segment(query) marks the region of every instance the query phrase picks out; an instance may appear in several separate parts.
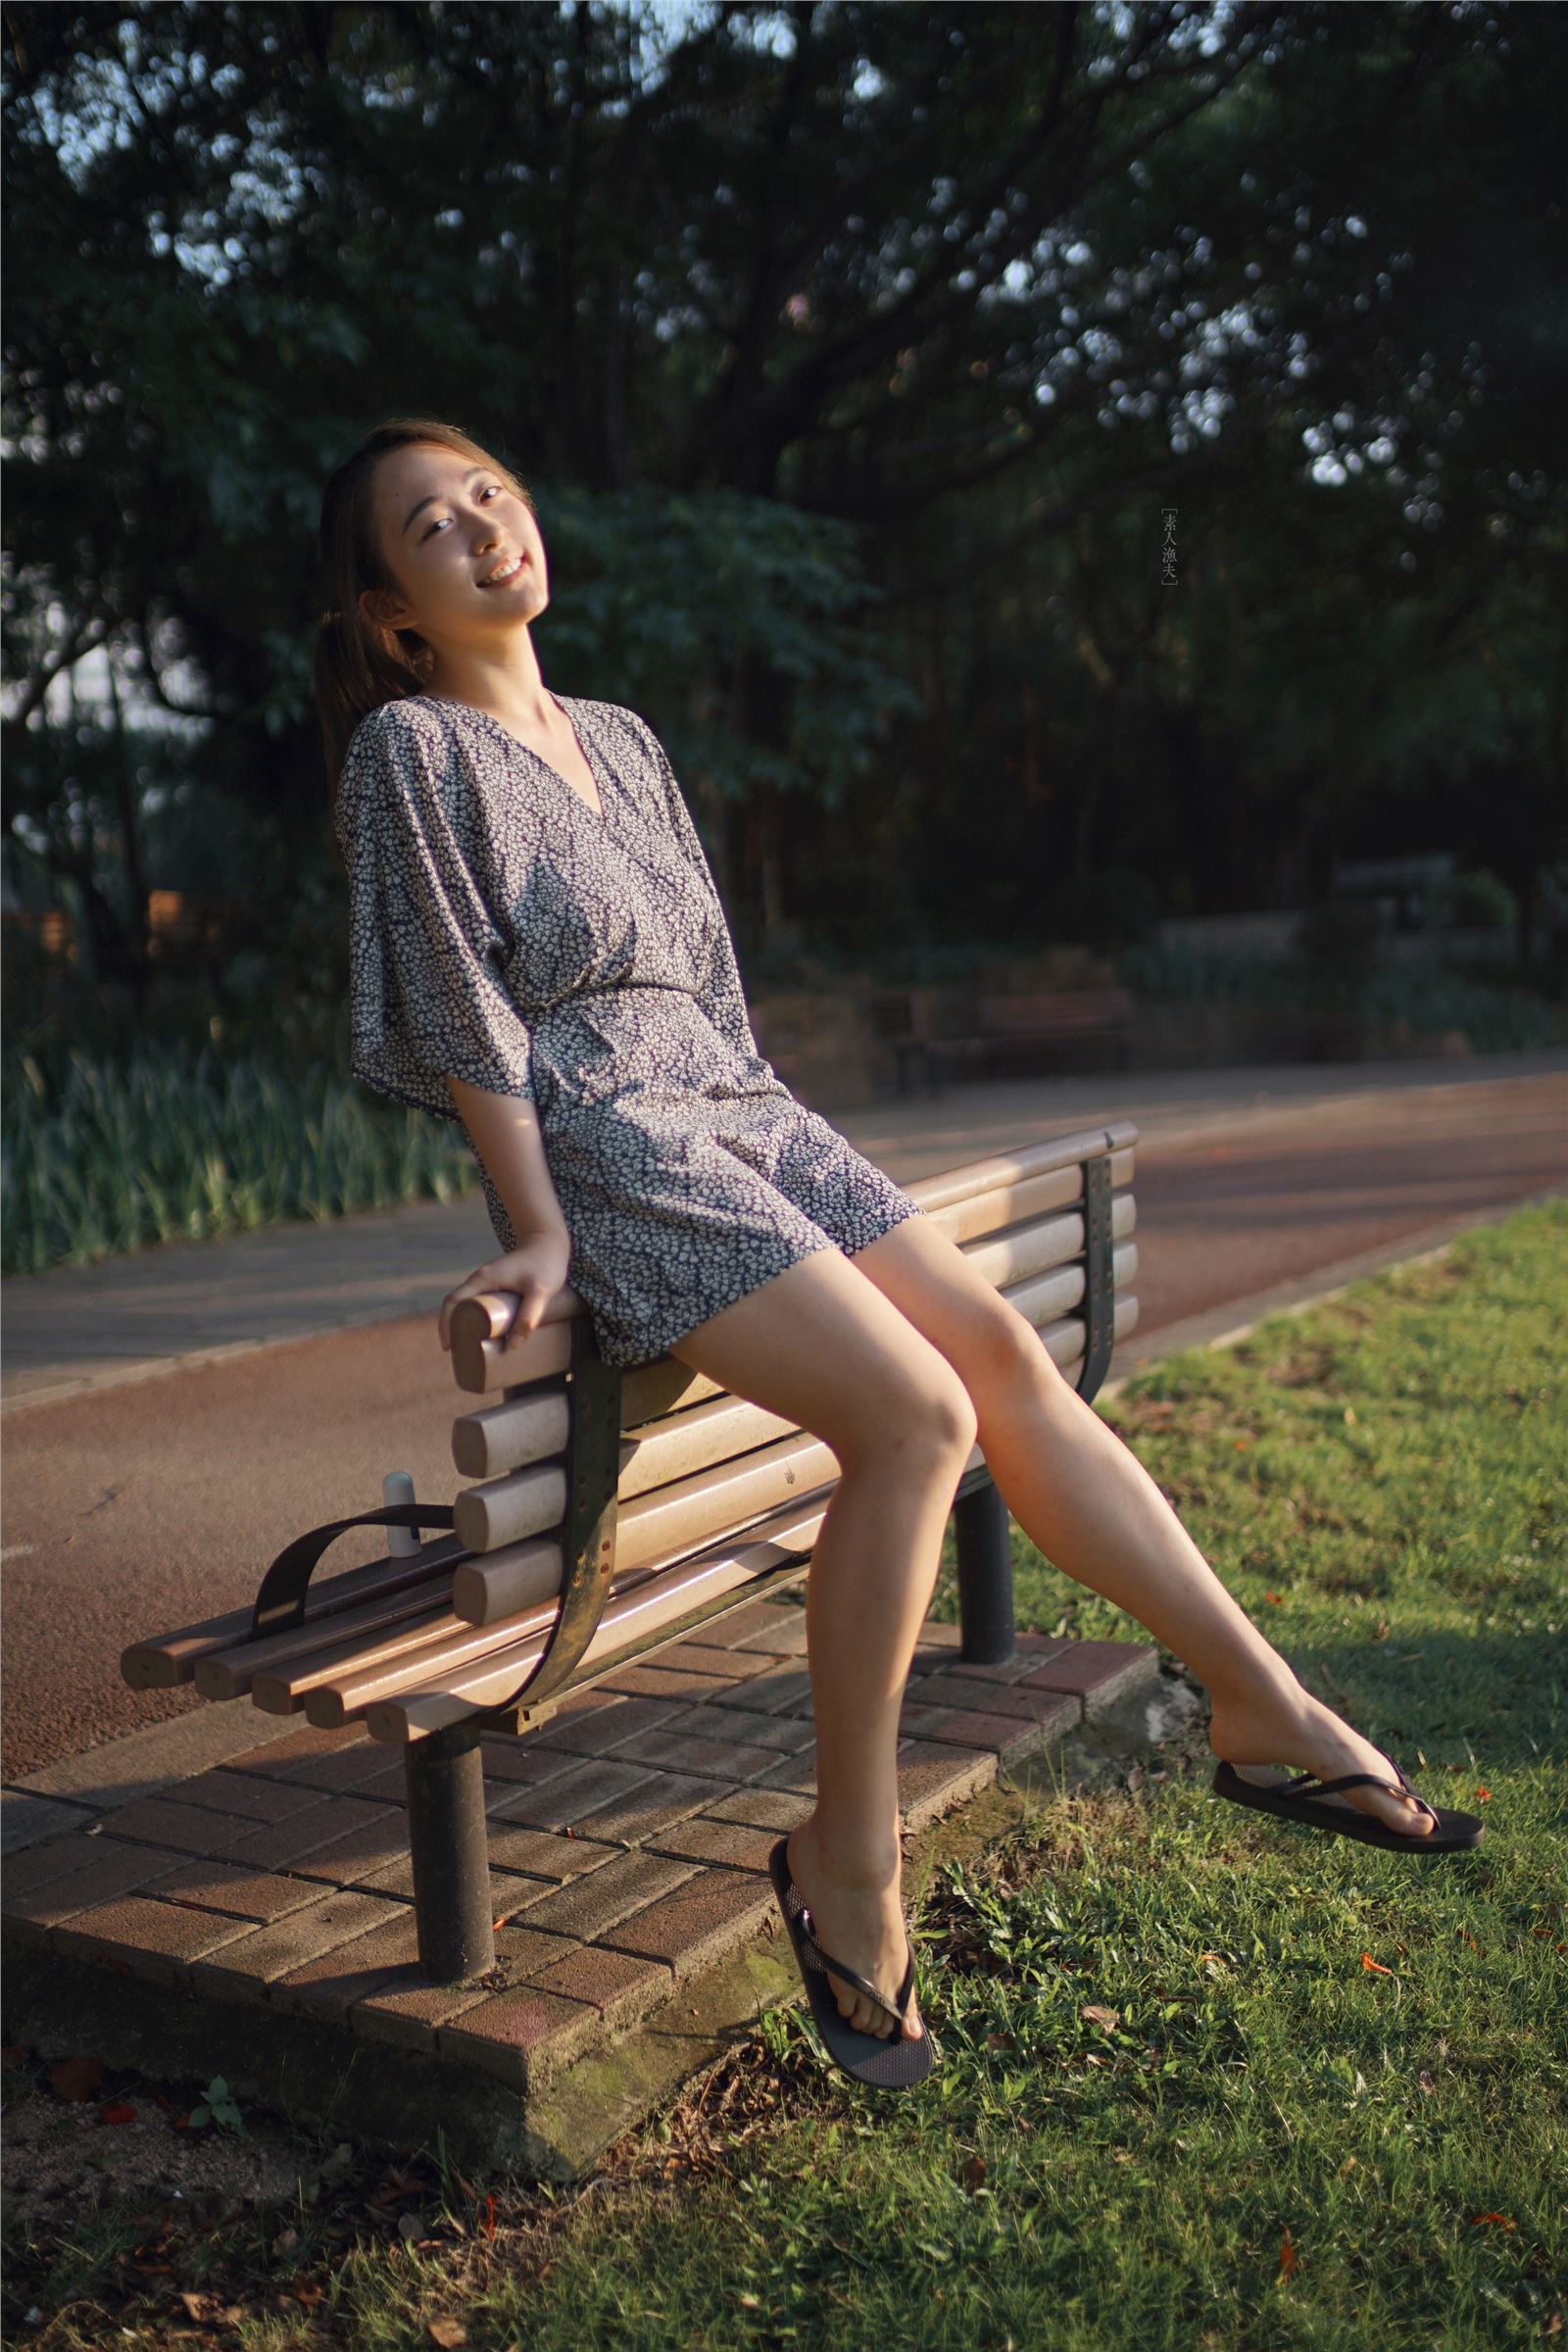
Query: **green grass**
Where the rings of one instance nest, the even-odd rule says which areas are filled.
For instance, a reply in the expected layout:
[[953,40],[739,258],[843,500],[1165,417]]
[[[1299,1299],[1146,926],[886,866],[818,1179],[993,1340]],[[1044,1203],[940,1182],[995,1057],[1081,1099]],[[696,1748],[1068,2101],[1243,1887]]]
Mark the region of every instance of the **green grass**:
[[[1104,1406],[1224,1579],[1307,1683],[1402,1762],[1433,1800],[1481,1812],[1488,1832],[1477,1853],[1423,1863],[1259,1819],[1207,1797],[1207,1748],[1191,1725],[1134,1770],[1021,1801],[1014,1829],[977,1859],[946,1862],[910,1895],[925,2015],[943,2044],[943,2066],[914,2095],[882,2099],[819,2066],[801,2007],[776,2013],[669,2115],[626,2138],[587,2193],[433,2179],[420,2225],[445,2208],[470,2235],[406,2252],[368,2234],[360,2192],[189,2238],[180,2282],[201,2276],[248,2314],[235,2342],[407,2347],[444,2340],[427,2324],[456,2318],[475,2352],[767,2346],[1156,2352],[1239,2346],[1485,2352],[1552,2340],[1568,2301],[1563,2018],[1568,2009],[1564,1780],[1568,1401],[1559,1342],[1568,1306],[1568,1202],[1556,1201],[1461,1238],[1443,1260],[1375,1278],[1306,1316],[1274,1318],[1238,1348],[1169,1358]],[[162,2322],[109,2298],[111,2220],[100,2216],[49,2248],[12,2249],[13,2293],[65,2316],[32,2340],[152,2342]],[[1134,1622],[1059,1575],[1015,1537],[1019,1618],[1086,1636],[1141,1637]],[[283,2320],[271,2288],[305,2276],[324,2291]],[[263,2251],[285,2226],[301,2233],[282,2259]]]

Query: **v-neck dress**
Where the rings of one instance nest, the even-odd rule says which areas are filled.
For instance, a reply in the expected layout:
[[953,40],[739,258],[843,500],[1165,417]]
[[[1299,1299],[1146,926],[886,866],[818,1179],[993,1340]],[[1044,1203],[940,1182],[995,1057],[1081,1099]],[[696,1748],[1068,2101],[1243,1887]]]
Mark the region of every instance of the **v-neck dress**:
[[[349,879],[352,1071],[366,1086],[462,1126],[444,1076],[534,1104],[554,1187],[571,1238],[568,1282],[587,1304],[601,1356],[619,1368],[653,1360],[702,1321],[813,1251],[833,1246],[851,1255],[918,1211],[918,1203],[789,1090],[755,1044],[727,920],[695,825],[661,741],[638,712],[608,702],[557,695],[596,778],[599,809],[491,713],[449,698],[411,694],[375,708],[359,723],[348,749],[333,814]],[[507,1211],[470,1138],[494,1233],[503,1252],[517,1247]]]

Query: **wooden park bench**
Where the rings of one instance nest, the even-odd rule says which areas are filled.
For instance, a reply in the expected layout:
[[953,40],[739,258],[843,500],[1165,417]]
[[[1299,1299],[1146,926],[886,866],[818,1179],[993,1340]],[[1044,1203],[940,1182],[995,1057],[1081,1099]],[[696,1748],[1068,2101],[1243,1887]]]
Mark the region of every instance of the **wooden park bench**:
[[[269,1566],[254,1605],[132,1644],[121,1658],[124,1681],[141,1690],[189,1683],[214,1701],[238,1698],[324,1729],[360,1724],[371,1739],[404,1749],[418,1963],[426,1982],[447,1984],[495,1964],[480,1740],[546,1722],[565,1697],[805,1573],[840,1470],[825,1443],[701,1376],[671,1354],[622,1372],[600,1359],[585,1307],[567,1287],[519,1348],[502,1352],[517,1301],[507,1293],[464,1300],[451,1317],[452,1361],[459,1389],[485,1401],[455,1419],[452,1459],[469,1484],[451,1505],[417,1502],[405,1472],[384,1482],[394,1500],[297,1536]],[[1087,1399],[1099,1391],[1115,1342],[1136,1324],[1133,1168],[1136,1126],[1124,1121],[1036,1143],[914,1182],[906,1190],[1037,1330],[1043,1345]],[[1001,1664],[1015,1653],[1007,1512],[975,1446],[955,1495],[962,1660]],[[389,1529],[389,1555],[312,1586],[313,1572],[338,1534],[368,1525]]]
[[940,1094],[954,1070],[1077,1040],[1109,1040],[1118,1069],[1128,1065],[1133,1001],[1129,991],[1113,988],[980,995],[967,1009],[969,1027],[953,1035],[943,1032],[937,1010],[938,990],[917,987],[881,993],[872,1014],[879,1034],[893,1051],[897,1091],[902,1095],[919,1084],[928,1095]]

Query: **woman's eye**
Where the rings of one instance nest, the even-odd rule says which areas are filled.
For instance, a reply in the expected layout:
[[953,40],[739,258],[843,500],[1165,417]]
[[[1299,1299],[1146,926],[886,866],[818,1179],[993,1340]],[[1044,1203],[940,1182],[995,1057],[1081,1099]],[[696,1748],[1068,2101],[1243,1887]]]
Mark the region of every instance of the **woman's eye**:
[[[436,517],[422,536],[426,541],[440,525],[442,521],[451,518],[443,517]],[[485,485],[485,491],[493,491],[499,496],[501,488],[499,484]],[[483,490],[480,495],[484,495]]]

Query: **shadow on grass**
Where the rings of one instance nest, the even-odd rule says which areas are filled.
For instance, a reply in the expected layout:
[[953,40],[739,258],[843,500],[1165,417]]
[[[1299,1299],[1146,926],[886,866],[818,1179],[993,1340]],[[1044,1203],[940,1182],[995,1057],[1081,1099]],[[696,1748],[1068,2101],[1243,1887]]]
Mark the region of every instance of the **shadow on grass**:
[[1401,1625],[1386,1642],[1359,1646],[1350,1643],[1296,1644],[1290,1661],[1303,1684],[1388,1751],[1390,1741],[1417,1741],[1434,1768],[1488,1770],[1542,1765],[1568,1757],[1568,1639],[1526,1633],[1510,1636],[1486,1631],[1458,1636],[1446,1629],[1420,1630]]

